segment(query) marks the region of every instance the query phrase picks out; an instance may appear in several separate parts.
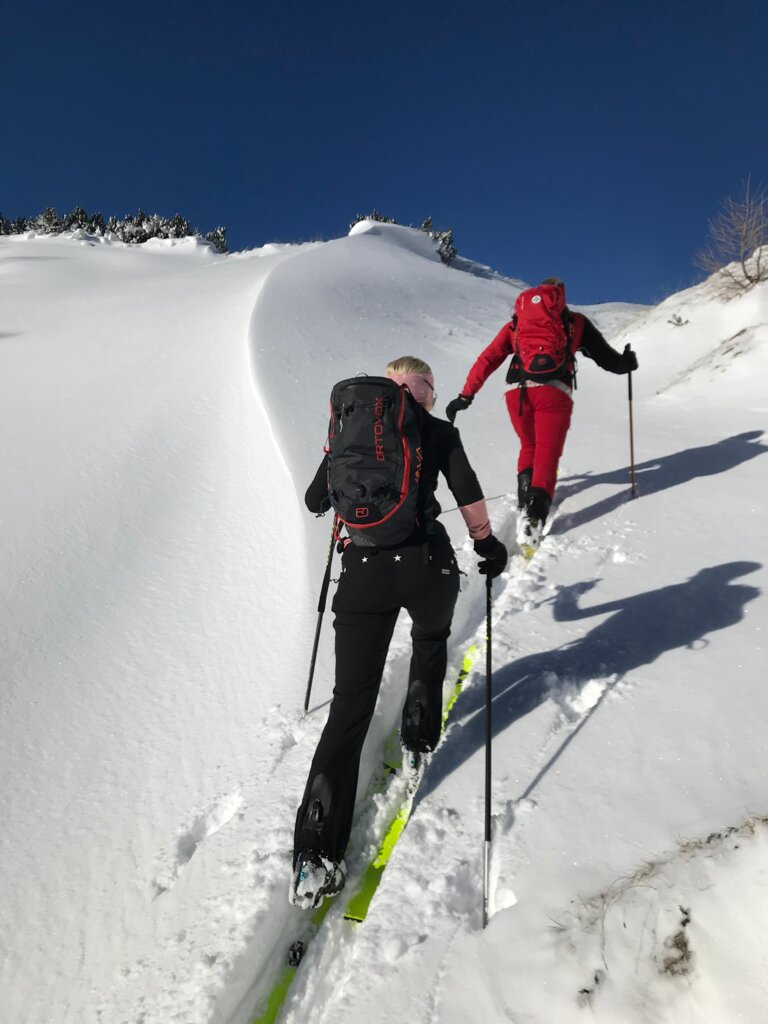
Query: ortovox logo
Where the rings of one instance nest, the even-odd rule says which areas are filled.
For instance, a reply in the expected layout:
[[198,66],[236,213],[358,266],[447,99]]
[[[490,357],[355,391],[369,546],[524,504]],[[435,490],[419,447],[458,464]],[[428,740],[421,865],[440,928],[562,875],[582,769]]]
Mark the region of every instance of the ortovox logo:
[[539,304],[542,300],[540,295],[535,295],[531,298],[531,302],[534,304]]
[[355,516],[359,519],[363,519],[368,517],[370,511],[368,507],[362,507],[358,506],[355,510]]
[[384,408],[383,398],[376,397],[374,407],[374,450],[377,461],[385,461],[385,456],[383,442],[383,425],[382,421]]

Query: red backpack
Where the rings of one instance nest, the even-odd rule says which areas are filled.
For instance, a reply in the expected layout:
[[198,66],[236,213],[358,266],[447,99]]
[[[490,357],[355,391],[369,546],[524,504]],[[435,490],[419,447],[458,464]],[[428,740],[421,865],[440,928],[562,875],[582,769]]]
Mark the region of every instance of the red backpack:
[[516,299],[512,321],[514,336],[514,344],[512,370],[517,370],[524,380],[544,383],[556,380],[572,370],[573,356],[571,349],[572,327],[570,316],[566,308],[564,288],[558,285],[545,284],[521,292]]

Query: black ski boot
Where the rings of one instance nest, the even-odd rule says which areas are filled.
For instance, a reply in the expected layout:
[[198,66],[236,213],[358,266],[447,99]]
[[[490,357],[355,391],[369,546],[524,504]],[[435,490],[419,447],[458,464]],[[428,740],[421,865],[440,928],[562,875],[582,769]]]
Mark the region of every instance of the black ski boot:
[[522,510],[526,508],[528,492],[531,484],[533,473],[533,468],[518,471],[517,482],[518,510]]
[[426,711],[426,688],[418,679],[410,683],[401,728],[402,760],[402,769],[409,795],[415,793],[426,769],[431,753],[429,746],[424,735],[427,730]]
[[309,910],[319,907],[324,898],[335,896],[344,886],[346,879],[346,866],[343,860],[337,864],[316,851],[299,851],[296,857],[289,895],[289,902],[298,909]]
[[289,893],[289,902],[300,909],[313,909],[319,906],[326,896],[333,896],[343,888],[346,878],[346,867],[343,860],[337,863],[323,852],[325,845],[325,819],[331,800],[330,788],[324,775],[320,774],[313,782],[303,822],[297,836],[297,843],[292,878]]
[[544,489],[536,487],[529,487],[527,495],[526,508],[529,518],[537,520],[543,526],[548,516],[551,504],[551,499],[548,494]]
[[527,496],[526,505],[519,518],[516,538],[523,555],[527,559],[532,558],[540,544],[545,524],[551,504],[551,500],[547,492],[540,488],[529,486]]

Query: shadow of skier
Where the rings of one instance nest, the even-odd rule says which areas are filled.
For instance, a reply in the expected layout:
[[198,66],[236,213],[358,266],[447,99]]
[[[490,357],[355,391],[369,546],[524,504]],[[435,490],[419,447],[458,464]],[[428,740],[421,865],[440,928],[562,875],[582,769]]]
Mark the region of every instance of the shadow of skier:
[[[738,465],[768,451],[768,446],[762,443],[763,431],[755,430],[739,434],[713,444],[684,450],[637,464],[635,470],[638,495],[647,496],[684,483],[695,478],[724,473]],[[573,497],[588,488],[602,484],[625,484],[627,489],[607,497],[584,509],[560,515],[553,524],[551,534],[557,535],[602,518],[627,501],[629,497],[630,467],[595,475],[587,474],[568,476],[558,485],[556,497],[558,501]]]
[[[561,588],[552,601],[555,622],[572,622],[596,616],[610,615],[583,637],[554,650],[528,655],[493,672],[492,733],[497,736],[549,698],[559,704],[565,717],[578,724],[524,792],[528,794],[559,757],[615,685],[635,669],[652,663],[665,652],[684,647],[696,653],[708,645],[707,635],[742,621],[745,604],[760,595],[759,588],[730,582],[762,567],[759,563],[742,561],[704,568],[685,582],[585,608],[579,607],[579,599],[597,585],[597,579]],[[477,684],[461,694],[453,718],[455,724],[438,749],[419,790],[419,800],[434,789],[461,764],[485,745],[485,687]],[[580,697],[590,681],[603,688],[588,710],[580,710]]]

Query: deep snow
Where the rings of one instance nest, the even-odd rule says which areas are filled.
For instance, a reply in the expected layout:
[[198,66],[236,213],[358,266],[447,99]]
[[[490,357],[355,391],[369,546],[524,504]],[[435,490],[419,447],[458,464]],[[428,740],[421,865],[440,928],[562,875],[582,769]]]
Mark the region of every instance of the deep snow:
[[[365,222],[346,239],[217,257],[199,243],[151,243],[138,249],[86,238],[0,238],[0,427],[3,436],[0,511],[3,605],[2,777],[0,1021],[4,1024],[246,1024],[296,929],[286,896],[293,817],[332,686],[331,617],[325,622],[311,715],[300,713],[330,524],[303,511],[302,493],[321,456],[331,383],[359,371],[380,372],[390,358],[412,352],[434,365],[441,412],[524,286],[477,267],[446,268],[419,232]],[[582,359],[574,420],[561,468],[558,512],[540,553],[526,569],[515,559],[495,590],[493,918],[481,929],[483,774],[482,666],[466,688],[364,926],[354,931],[333,910],[298,975],[285,1018],[293,1022],[400,1021],[635,1022],[759,1021],[766,1005],[764,767],[766,761],[764,476],[762,469],[768,306],[766,285],[725,304],[705,282],[650,309],[618,303],[586,309],[617,348],[630,341],[639,356],[634,405],[638,498],[629,500],[627,383]],[[512,538],[516,445],[504,411],[501,370],[457,421],[501,536]],[[452,672],[472,639],[483,635],[484,593],[458,514],[445,516],[468,576],[452,636]],[[363,780],[373,774],[402,697],[409,636],[401,620],[364,757]],[[352,871],[360,870],[387,813],[360,788],[359,819],[349,852]]]

